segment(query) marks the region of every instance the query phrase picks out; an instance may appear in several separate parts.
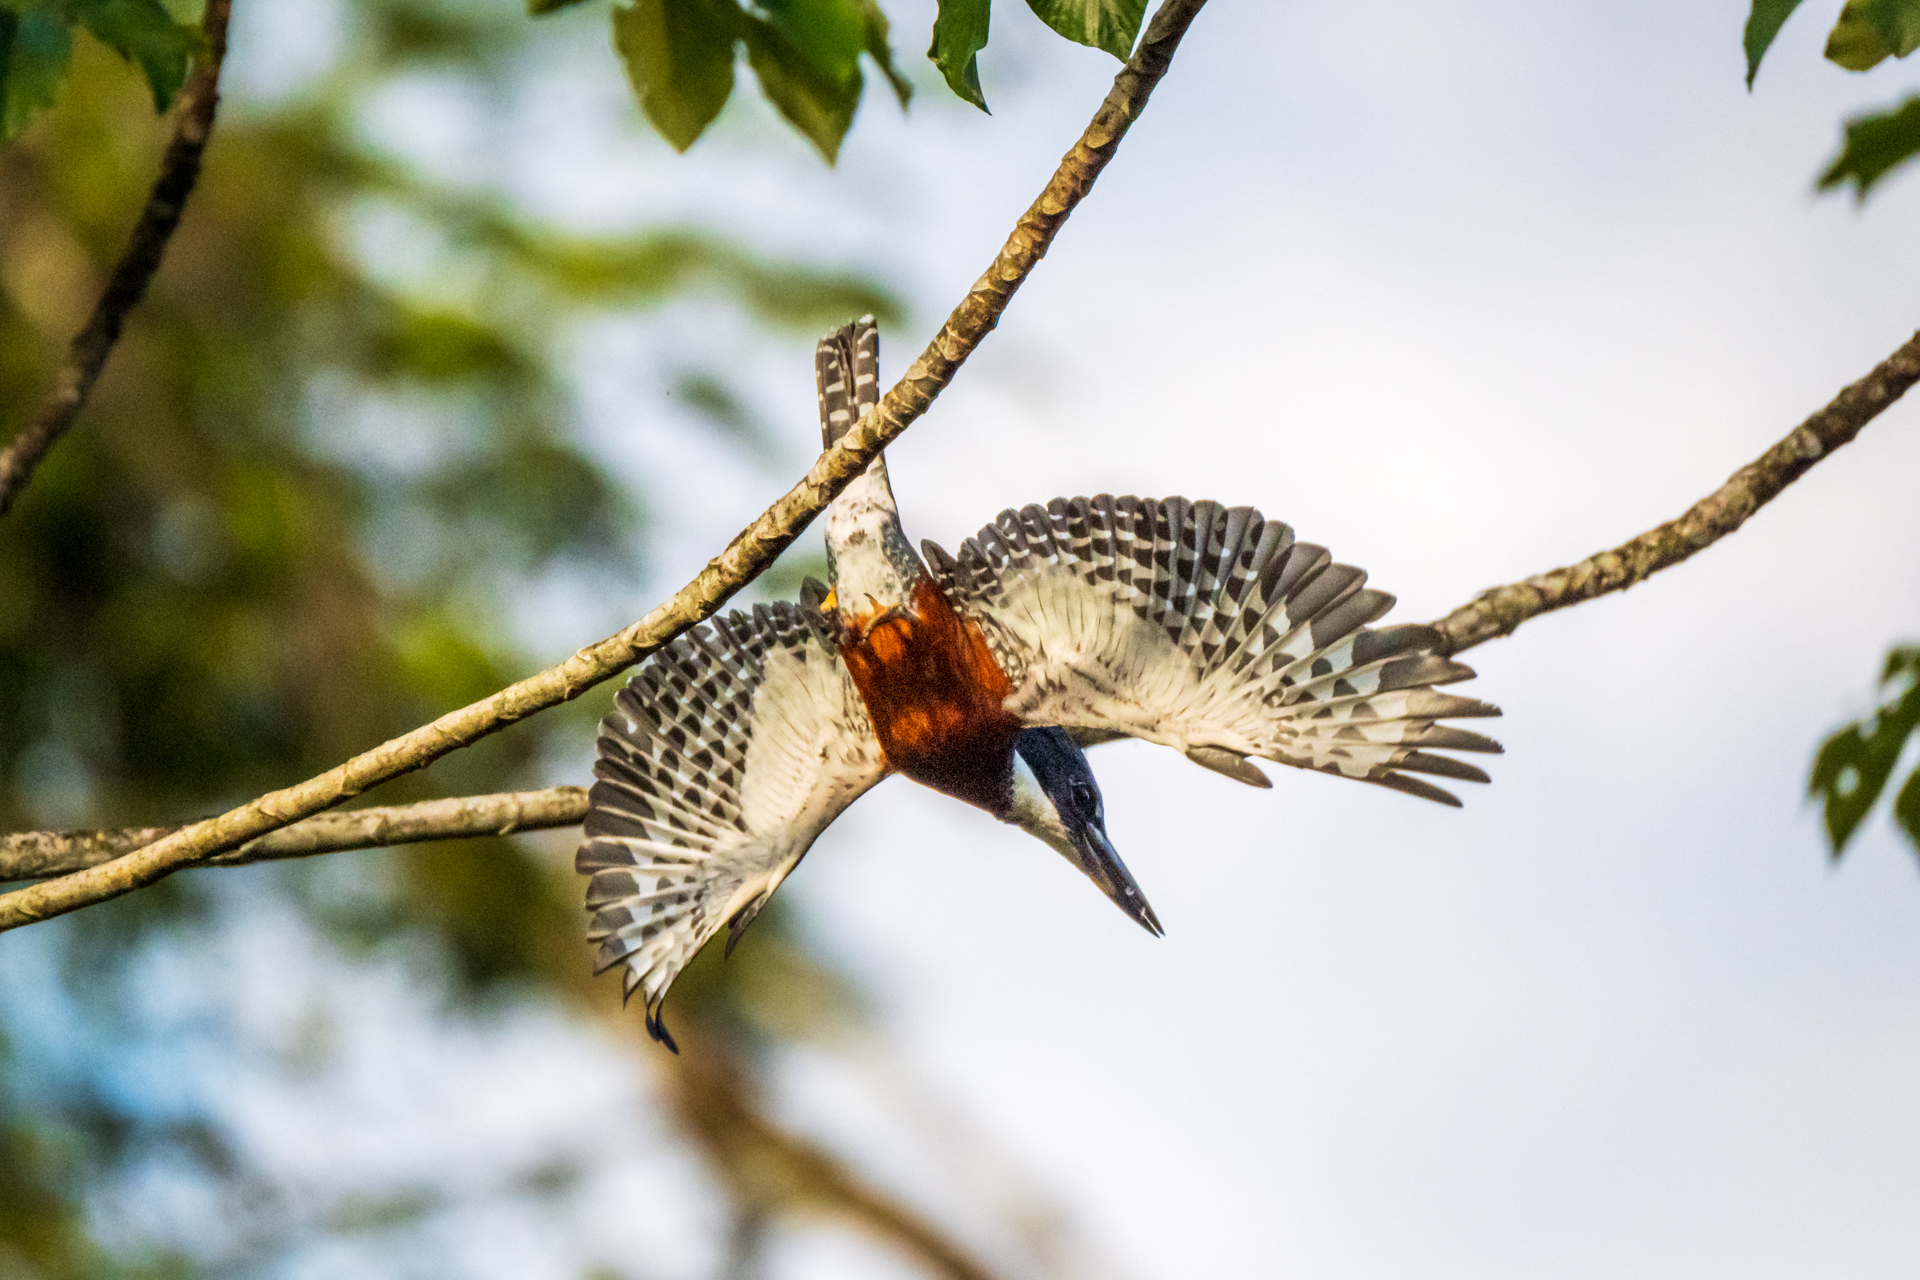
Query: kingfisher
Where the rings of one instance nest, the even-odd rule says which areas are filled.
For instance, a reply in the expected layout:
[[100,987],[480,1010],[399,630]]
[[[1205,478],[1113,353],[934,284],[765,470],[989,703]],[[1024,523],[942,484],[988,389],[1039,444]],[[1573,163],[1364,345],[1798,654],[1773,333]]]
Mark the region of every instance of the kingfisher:
[[[724,925],[727,953],[826,827],[864,792],[896,773],[1016,825],[1067,857],[1135,922],[1159,936],[1161,924],[1106,834],[1102,796],[1082,747],[1127,736],[1174,747],[1196,764],[1257,788],[1272,785],[1255,758],[1367,782],[1457,807],[1459,799],[1427,778],[1488,782],[1484,770],[1440,751],[1499,753],[1492,738],[1439,721],[1499,715],[1497,707],[1437,689],[1475,674],[1444,654],[1439,632],[1423,625],[1373,626],[1395,602],[1351,568],[1254,509],[1180,498],[1078,497],[1004,511],[952,555],[930,540],[917,553],[905,535],[882,454],[829,505],[825,524],[830,585],[808,579],[799,601],[762,605],[693,628],[651,657],[618,695],[602,729],[577,869],[585,875],[598,972],[623,963],[625,995],[642,994],[648,1032],[672,1049],[661,1006],[678,972]],[[869,315],[819,341],[815,367],[824,446],[830,446],[879,401],[878,329]]]

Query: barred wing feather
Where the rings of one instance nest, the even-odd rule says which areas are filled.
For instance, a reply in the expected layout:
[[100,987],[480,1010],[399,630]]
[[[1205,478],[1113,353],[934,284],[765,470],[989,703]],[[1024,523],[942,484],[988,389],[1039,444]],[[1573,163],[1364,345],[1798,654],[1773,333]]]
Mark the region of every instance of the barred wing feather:
[[587,896],[599,972],[624,962],[626,994],[642,993],[649,1032],[671,1048],[673,1043],[661,1020],[661,1004],[676,975],[723,924],[731,924],[728,949],[818,836],[848,805],[885,776],[886,766],[862,704],[821,614],[800,606],[776,604],[695,628],[650,659],[617,697],[615,712],[604,722],[577,869],[591,876]]
[[1497,742],[1439,720],[1499,715],[1497,708],[1434,687],[1472,677],[1471,669],[1440,654],[1440,634],[1425,626],[1368,627],[1391,608],[1393,597],[1365,586],[1366,576],[1253,509],[1171,498],[1160,501],[1103,495],[1004,512],[952,557],[932,543],[924,547],[934,575],[962,613],[976,620],[1015,690],[1005,705],[1029,725],[1064,725],[1085,743],[1126,735],[1176,747],[1201,764],[1254,785],[1269,785],[1249,756],[1364,780],[1456,806],[1455,796],[1413,774],[1486,782],[1483,770],[1434,750],[1498,752]]

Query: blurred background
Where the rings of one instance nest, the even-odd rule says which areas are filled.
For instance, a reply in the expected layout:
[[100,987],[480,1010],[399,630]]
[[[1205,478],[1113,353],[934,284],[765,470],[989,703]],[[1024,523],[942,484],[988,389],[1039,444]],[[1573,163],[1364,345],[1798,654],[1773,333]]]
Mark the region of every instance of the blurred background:
[[[1920,1270],[1920,878],[1884,814],[1832,865],[1803,793],[1815,743],[1867,706],[1886,646],[1920,632],[1920,429],[1899,405],[1727,541],[1636,590],[1542,619],[1471,654],[1508,751],[1460,813],[1306,774],[1255,793],[1140,743],[1095,751],[1113,836],[1168,928],[1152,940],[1031,839],[937,795],[891,781],[833,826],[728,963],[703,956],[666,1007],[686,1054],[665,1055],[590,968],[569,832],[189,873],[97,909],[0,937],[0,1277],[352,1277],[1898,1277]],[[952,98],[921,56],[931,0],[889,3],[899,63],[920,90],[903,117],[877,79],[833,169],[744,85],[708,136],[679,157],[641,122],[595,3],[532,22],[514,0],[237,0],[221,120],[183,226],[82,420],[0,526],[0,828],[185,821],[307,775],[614,632],[678,586],[802,471],[814,451],[813,337],[865,309],[882,316],[884,375],[897,376],[984,266],[1103,95],[1115,65],[1003,2],[980,62],[991,118]],[[1914,331],[1920,179],[1895,177],[1865,206],[1812,192],[1848,113],[1891,97],[1904,64],[1864,83],[1818,57],[1831,12],[1789,21],[1749,96],[1738,4],[1292,6],[1210,4],[1117,160],[948,394],[888,455],[910,533],[953,545],[1005,506],[1105,490],[1250,502],[1369,571],[1413,622],[1676,516]],[[121,60],[83,40],[61,101],[0,157],[0,395],[10,431],[44,391],[146,192],[167,127]],[[609,686],[374,794],[375,803],[585,780]],[[810,534],[756,590],[780,597],[820,558]]]

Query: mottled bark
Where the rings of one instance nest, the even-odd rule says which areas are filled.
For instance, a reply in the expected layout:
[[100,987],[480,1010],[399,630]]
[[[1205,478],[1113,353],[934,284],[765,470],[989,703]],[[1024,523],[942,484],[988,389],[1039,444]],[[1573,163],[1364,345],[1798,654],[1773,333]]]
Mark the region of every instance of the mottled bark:
[[[228,866],[425,841],[515,833],[572,826],[582,822],[588,809],[586,788],[565,785],[549,789],[437,800],[401,806],[371,808],[317,815],[255,839],[206,861],[207,865]],[[47,831],[0,836],[0,882],[41,878],[83,870],[131,852],[184,828],[178,826],[94,831]]]
[[203,21],[206,52],[198,57],[177,101],[174,129],[157,178],[127,244],[85,326],[73,340],[54,385],[30,421],[0,453],[0,516],[8,511],[42,459],[74,423],[122,331],[129,312],[143,299],[197,180],[218,105],[218,82],[225,55],[231,0],[208,0]]
[[1920,377],[1920,334],[1916,334],[1861,380],[1843,389],[1836,398],[1682,515],[1610,550],[1602,551],[1575,564],[1489,590],[1432,624],[1446,636],[1447,652],[1456,653],[1509,633],[1535,616],[1630,587],[1657,572],[1681,562],[1738,529],[1754,513],[1830,453],[1853,440],[1864,426],[1899,399]]
[[[1915,335],[1872,371],[1680,517],[1626,543],[1570,566],[1491,590],[1432,624],[1444,633],[1452,654],[1511,632],[1529,618],[1625,588],[1688,557],[1739,528],[1747,518],[1832,451],[1844,445],[1920,379],[1920,334]],[[587,803],[582,789],[562,787],[544,791],[464,798],[306,819],[296,826],[250,840],[232,852],[191,860],[224,865],[407,842],[568,826],[583,819]],[[191,828],[151,828],[104,832],[39,832],[0,837],[0,881],[55,875],[92,867]],[[0,895],[0,912],[7,911],[18,894]],[[5,927],[29,921],[0,915]]]
[[1178,42],[1206,0],[1165,0],[1095,116],[1031,208],[1022,216],[994,261],[900,381],[869,414],[818,459],[805,478],[741,533],[680,592],[628,629],[582,650],[563,663],[362,754],[325,773],[159,839],[127,856],[0,896],[0,932],[119,896],[330,807],[579,694],[630,667],[715,611],[774,560],[849,481],[926,409],[988,332],[1074,208],[1084,198],[1169,64]]
[[[1746,519],[1825,456],[1846,443],[1920,379],[1920,334],[1915,335],[1872,371],[1680,517],[1618,547],[1569,566],[1486,592],[1433,624],[1446,636],[1452,654],[1511,632],[1529,618],[1625,588],[1688,557],[1737,529]],[[417,841],[569,826],[585,817],[585,792],[564,786],[546,791],[484,796],[310,818],[294,826],[251,840],[229,853],[194,860],[216,865],[240,865],[255,861]],[[98,865],[190,828],[149,828],[102,832],[39,832],[0,837],[0,881],[64,874]],[[1,911],[17,895],[0,896]]]

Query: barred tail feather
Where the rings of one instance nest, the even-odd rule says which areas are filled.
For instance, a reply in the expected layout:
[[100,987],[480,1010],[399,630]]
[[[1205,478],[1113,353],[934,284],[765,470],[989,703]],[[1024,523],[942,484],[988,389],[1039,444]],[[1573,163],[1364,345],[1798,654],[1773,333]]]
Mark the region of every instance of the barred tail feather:
[[874,317],[868,314],[821,340],[816,347],[816,378],[824,447],[831,447],[857,420],[878,403],[878,329]]

